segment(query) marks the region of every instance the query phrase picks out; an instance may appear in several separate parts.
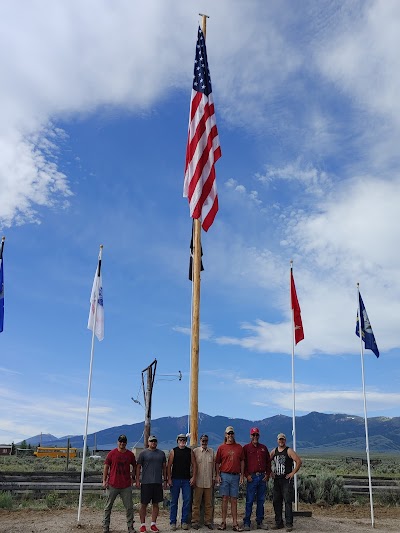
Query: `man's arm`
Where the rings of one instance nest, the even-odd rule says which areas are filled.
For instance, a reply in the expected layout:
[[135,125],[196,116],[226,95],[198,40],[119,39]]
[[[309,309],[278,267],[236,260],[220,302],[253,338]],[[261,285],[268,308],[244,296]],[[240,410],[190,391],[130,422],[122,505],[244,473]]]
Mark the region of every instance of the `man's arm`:
[[243,483],[244,479],[244,467],[245,463],[244,460],[241,460],[240,465],[240,483]]
[[172,483],[172,478],[171,476],[172,472],[172,468],[174,457],[174,453],[173,448],[170,452],[168,460],[167,469],[167,473],[168,483],[171,487]]
[[162,465],[162,472],[164,483],[164,487],[166,490],[167,486],[167,464],[165,460]]
[[271,470],[270,477],[273,479],[275,476],[275,472],[272,471],[272,461],[275,455],[275,449],[277,448],[273,448],[270,453],[270,460]]
[[292,471],[292,472],[287,475],[286,476],[287,479],[292,479],[296,473],[297,473],[300,468],[302,464],[302,460],[301,459],[292,448],[288,448],[288,455],[295,463],[295,467]]
[[190,480],[190,485],[193,486],[195,485],[196,478],[197,472],[197,463],[193,452],[191,449],[191,462],[192,472],[192,476]]
[[103,483],[102,483],[104,488],[108,488],[108,484],[109,470],[110,468],[108,464],[104,464],[103,473]]
[[246,481],[251,482],[252,480],[252,478],[249,472],[248,467],[248,459],[247,450],[246,446],[243,446],[244,462],[244,477],[248,480]]
[[218,484],[220,484],[221,480],[220,473],[220,464],[221,464],[219,459],[218,450],[217,453],[215,457],[215,482]]
[[136,476],[136,468],[137,464],[136,459],[134,454],[132,454],[133,456],[131,463],[132,468],[131,471],[131,484],[132,486],[135,482]]
[[265,478],[264,478],[267,482],[271,474],[271,461],[270,454],[267,447],[266,448],[266,468],[265,472],[266,472]]
[[139,488],[140,486],[140,480],[141,464],[137,463],[136,466],[136,487]]
[[240,484],[242,484],[244,480],[244,470],[245,464],[244,457],[244,451],[243,447],[241,447],[240,460]]

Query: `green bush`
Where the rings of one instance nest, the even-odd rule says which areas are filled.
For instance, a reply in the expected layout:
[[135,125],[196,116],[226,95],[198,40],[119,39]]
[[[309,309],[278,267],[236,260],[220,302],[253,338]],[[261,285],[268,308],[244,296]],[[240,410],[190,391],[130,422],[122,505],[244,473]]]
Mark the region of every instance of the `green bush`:
[[13,505],[13,502],[12,495],[10,492],[6,492],[2,491],[4,492],[0,492],[0,508],[5,509],[11,509]]
[[299,477],[298,482],[298,492],[299,500],[309,503],[324,503],[330,505],[341,503],[349,503],[350,499],[350,494],[344,487],[343,479],[330,475],[321,475],[314,478],[308,477]]
[[52,491],[48,493],[46,497],[46,504],[48,508],[54,508],[58,507],[59,501],[58,493],[56,491]]

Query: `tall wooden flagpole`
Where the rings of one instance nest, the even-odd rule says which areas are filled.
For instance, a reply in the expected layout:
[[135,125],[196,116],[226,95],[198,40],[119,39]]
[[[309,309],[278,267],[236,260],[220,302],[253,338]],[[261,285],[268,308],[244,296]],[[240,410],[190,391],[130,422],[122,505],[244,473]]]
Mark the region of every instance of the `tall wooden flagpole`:
[[[191,368],[190,391],[190,445],[193,447],[198,445],[198,391],[199,369],[199,345],[200,323],[200,290],[201,280],[200,276],[201,272],[201,219],[194,219],[193,234],[193,274],[192,309],[191,355]],[[199,14],[202,18],[202,31],[206,39],[206,20],[208,16],[203,14]]]

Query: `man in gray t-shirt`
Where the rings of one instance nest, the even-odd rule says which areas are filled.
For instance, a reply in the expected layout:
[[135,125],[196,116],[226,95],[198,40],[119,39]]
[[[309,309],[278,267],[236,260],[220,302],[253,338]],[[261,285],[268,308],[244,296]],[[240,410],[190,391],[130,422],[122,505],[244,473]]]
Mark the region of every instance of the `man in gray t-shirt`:
[[155,533],[159,533],[156,522],[159,512],[159,504],[163,499],[163,489],[167,489],[166,482],[166,460],[165,453],[157,448],[157,438],[151,435],[148,440],[148,448],[142,451],[137,459],[136,476],[136,488],[141,487],[141,505],[139,513],[141,521],[140,533],[144,533],[147,531],[145,521],[147,505],[152,501],[152,518],[150,530]]

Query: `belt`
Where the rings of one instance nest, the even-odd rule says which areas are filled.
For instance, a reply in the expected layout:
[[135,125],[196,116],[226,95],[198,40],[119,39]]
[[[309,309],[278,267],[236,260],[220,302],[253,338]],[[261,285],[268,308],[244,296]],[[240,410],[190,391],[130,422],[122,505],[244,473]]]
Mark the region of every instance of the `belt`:
[[258,476],[261,475],[265,475],[265,472],[255,472],[248,474],[250,475],[254,475]]
[[221,470],[221,473],[224,473],[232,475],[238,475],[241,473],[235,472],[222,472]]

